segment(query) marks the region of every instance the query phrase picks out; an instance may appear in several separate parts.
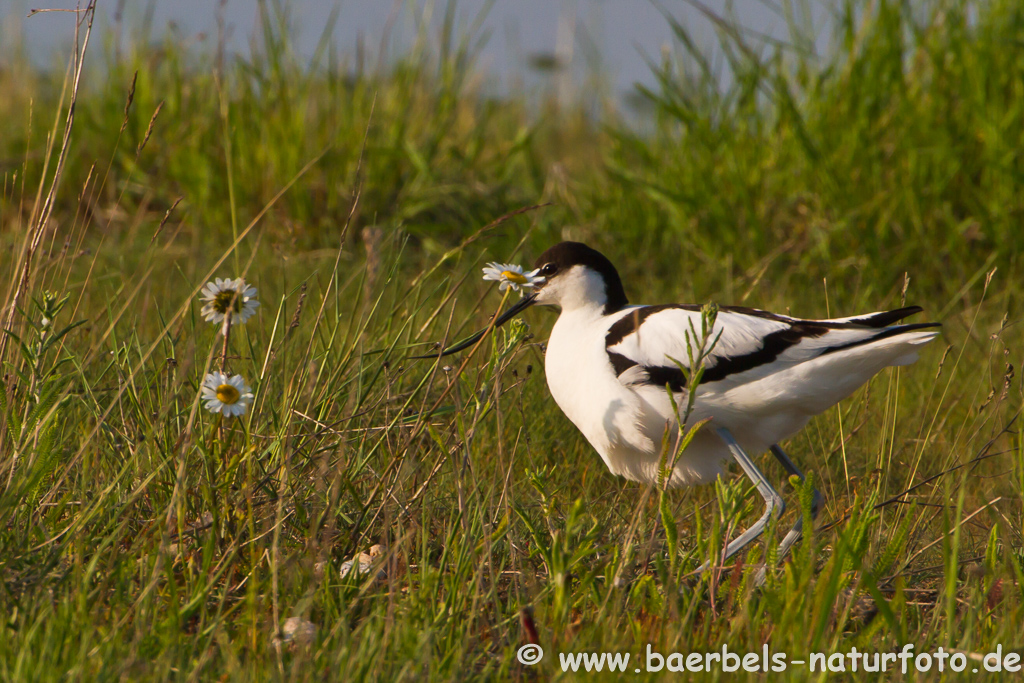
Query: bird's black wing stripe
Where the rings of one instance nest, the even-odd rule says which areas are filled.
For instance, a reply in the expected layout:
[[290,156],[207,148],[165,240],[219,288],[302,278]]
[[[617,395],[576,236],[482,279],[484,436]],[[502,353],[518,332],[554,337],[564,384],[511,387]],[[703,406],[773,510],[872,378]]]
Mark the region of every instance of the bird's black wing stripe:
[[[701,385],[720,381],[732,375],[744,372],[772,362],[781,354],[804,339],[817,337],[825,334],[827,330],[813,326],[796,325],[770,334],[764,338],[761,348],[756,351],[738,356],[717,358],[714,365],[706,368],[701,379]],[[648,375],[643,383],[658,386],[669,385],[673,391],[683,391],[687,384],[686,373],[677,366],[642,366],[643,371]],[[625,361],[636,365],[624,357],[619,356]],[[621,368],[624,372],[632,365]]]
[[869,327],[876,328],[884,328],[911,315],[921,312],[922,308],[918,306],[910,306],[890,311],[880,312],[875,314],[840,322],[795,319],[766,311],[740,306],[721,306],[720,310],[784,323],[806,325],[828,329],[843,329]]
[[[938,323],[910,324],[887,328],[889,324],[921,311],[920,307],[912,306],[838,323],[827,323],[823,321],[797,320],[758,310],[741,307],[722,307],[722,310],[785,323],[787,327],[764,336],[760,349],[743,355],[717,358],[714,365],[705,369],[700,383],[707,384],[723,380],[730,376],[751,370],[774,361],[787,350],[805,339],[823,336],[833,329],[864,328],[879,328],[880,332],[868,338],[826,348],[819,356],[869,343],[892,336],[915,330],[941,327]],[[648,317],[661,311],[675,309],[698,311],[702,308],[696,305],[671,304],[637,308],[613,324],[606,334],[606,348],[614,347],[639,328]],[[687,386],[686,373],[676,366],[640,366],[647,376],[643,383],[662,387],[667,384],[674,392],[682,392]],[[623,355],[609,351],[608,355],[617,376],[639,363]]]
[[621,354],[609,351],[608,354],[609,359],[617,376],[621,376],[623,372],[639,364],[635,361]]
[[738,356],[718,358],[714,366],[706,368],[701,380],[702,384],[720,381],[731,375],[741,373],[772,362],[780,355],[793,346],[805,339],[819,337],[826,333],[827,329],[810,325],[796,324],[765,336],[759,350]]
[[852,323],[877,328],[883,328],[893,324],[911,315],[921,312],[923,309],[918,306],[911,306],[890,311],[877,313],[873,315],[855,319],[850,321]]
[[[843,322],[832,322],[795,319],[762,310],[738,306],[724,306],[719,310],[769,320],[786,324],[800,330],[803,336],[819,336],[830,329],[869,328],[884,328],[909,316],[921,312],[923,308],[916,306],[905,307]],[[614,323],[606,334],[606,348],[613,347],[638,329],[648,317],[661,311],[675,309],[691,311],[700,311],[702,307],[694,304],[669,304],[639,307],[635,309]]]
[[766,311],[742,306],[721,306],[719,310],[754,317],[780,322],[787,324],[792,324],[795,319]]
[[[677,366],[640,366],[646,376],[639,383],[663,387],[667,384],[673,392],[679,393],[685,390],[688,381],[686,373]],[[636,361],[614,352],[608,352],[608,357],[618,378],[628,370],[639,365]]]
[[[701,385],[723,380],[728,376],[750,370],[773,361],[786,350],[806,338],[821,336],[826,330],[815,327],[794,326],[793,328],[773,333],[765,337],[763,346],[760,350],[737,357],[726,357],[718,360],[714,366],[706,368],[701,380]],[[884,329],[871,337],[827,348],[821,352],[819,356],[856,347],[901,334],[924,329],[934,329],[942,326],[937,323],[918,323],[905,325]],[[645,383],[658,386],[668,385],[676,392],[680,392],[686,388],[687,381],[685,373],[677,367],[668,367],[662,366],[650,367],[644,366],[643,370],[649,375]]]
[[687,375],[682,369],[677,366],[644,366],[643,369],[647,375],[647,379],[644,383],[661,387],[667,386],[675,393],[680,393],[686,389],[688,381]]
[[618,344],[640,327],[647,318],[656,313],[666,310],[676,309],[694,311],[698,311],[702,308],[696,305],[676,304],[665,304],[639,307],[631,311],[613,324],[606,334],[606,348],[610,348]]
[[938,323],[915,323],[886,328],[871,337],[854,341],[839,345],[826,348],[819,355],[819,357],[832,353],[860,346],[894,336],[918,330],[927,329],[934,329],[942,326]]
[[[828,332],[828,327],[778,318],[778,322],[785,322],[787,327],[765,336],[759,349],[743,355],[717,358],[714,366],[706,368],[701,380],[702,384],[720,381],[731,375],[743,372],[771,362],[788,349],[804,339],[818,337]],[[649,316],[665,310],[676,309],[695,311],[700,310],[700,306],[674,304],[642,307],[630,312],[611,326],[606,335],[606,347],[611,348],[636,331]],[[642,366],[648,377],[645,383],[660,386],[668,384],[676,391],[681,391],[686,385],[685,373],[675,366]],[[637,363],[620,354],[609,351],[609,358],[618,376]]]

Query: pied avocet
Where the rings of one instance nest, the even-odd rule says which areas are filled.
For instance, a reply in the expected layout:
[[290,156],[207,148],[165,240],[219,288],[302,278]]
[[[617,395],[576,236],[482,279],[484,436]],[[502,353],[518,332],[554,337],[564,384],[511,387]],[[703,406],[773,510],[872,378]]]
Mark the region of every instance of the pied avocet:
[[[690,422],[709,419],[677,459],[667,484],[682,486],[708,482],[721,473],[722,463],[733,457],[765,499],[766,510],[757,523],[727,545],[723,559],[732,556],[761,534],[772,516],[785,510],[783,500],[748,456],[770,449],[789,475],[804,476],[777,443],[799,432],[811,418],[848,396],[885,367],[910,364],[918,358],[918,348],[935,337],[938,323],[894,324],[921,309],[917,306],[830,320],[805,320],[744,307],[720,307],[708,340],[692,339],[688,350],[687,331],[701,332],[701,305],[630,305],[615,267],[604,255],[579,242],[563,242],[541,254],[532,273],[506,271],[512,282],[537,287],[494,322],[499,326],[531,305],[554,305],[561,309],[547,345],[545,368],[548,386],[557,404],[597,451],[612,472],[638,482],[657,483],[665,434],[678,433],[679,410],[686,406],[689,366],[693,346],[706,342],[705,369],[694,398]],[[800,519],[782,542],[780,558],[801,535]],[[440,354],[445,355],[464,349],[480,339],[482,332]],[[820,509],[821,497],[816,490],[812,514]]]

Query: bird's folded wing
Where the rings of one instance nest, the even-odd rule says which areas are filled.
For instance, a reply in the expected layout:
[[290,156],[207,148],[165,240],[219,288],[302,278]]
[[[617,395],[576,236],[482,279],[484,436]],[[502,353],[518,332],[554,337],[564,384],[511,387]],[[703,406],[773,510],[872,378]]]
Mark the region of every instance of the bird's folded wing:
[[721,308],[708,340],[702,339],[700,307],[688,305],[634,307],[628,310],[607,330],[606,343],[610,361],[623,384],[654,384],[680,391],[686,386],[691,357],[696,361],[703,347],[710,350],[705,357],[705,370],[700,383],[707,388],[723,390],[755,380],[826,354],[839,352],[907,332],[935,325],[929,323],[891,326],[893,322],[920,310],[915,307],[832,320],[803,320],[746,308]]

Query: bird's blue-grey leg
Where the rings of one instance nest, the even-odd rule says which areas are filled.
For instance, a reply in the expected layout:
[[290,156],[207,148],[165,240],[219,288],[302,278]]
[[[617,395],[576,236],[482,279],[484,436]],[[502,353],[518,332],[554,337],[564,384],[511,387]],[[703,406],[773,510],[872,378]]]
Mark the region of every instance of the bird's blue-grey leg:
[[[801,514],[797,519],[794,525],[781,542],[777,555],[778,559],[782,559],[791,549],[802,536],[802,529],[803,519]],[[801,481],[805,481],[805,476],[779,445],[772,445],[770,451],[790,476],[796,475]],[[811,507],[811,518],[813,523],[823,503],[823,498],[816,487],[813,491]],[[766,575],[766,567],[762,567],[755,576],[755,582],[758,586],[763,583]]]
[[[772,453],[790,476],[796,475],[801,481],[805,481],[805,476],[782,449],[779,445],[774,445],[770,447]],[[779,549],[779,558],[783,557],[792,547],[802,535],[802,514],[797,520],[793,527],[784,538]],[[810,513],[812,521],[815,519],[823,503],[823,497],[815,487],[813,494]]]
[[[776,514],[781,515],[785,508],[785,504],[783,500],[740,446],[729,431],[724,428],[718,428],[717,433],[724,442],[737,462],[765,500],[766,506],[765,512],[757,522],[726,546],[723,559],[727,559],[735,554],[762,534],[772,516]],[[708,568],[710,562],[706,562],[696,571],[703,572]]]

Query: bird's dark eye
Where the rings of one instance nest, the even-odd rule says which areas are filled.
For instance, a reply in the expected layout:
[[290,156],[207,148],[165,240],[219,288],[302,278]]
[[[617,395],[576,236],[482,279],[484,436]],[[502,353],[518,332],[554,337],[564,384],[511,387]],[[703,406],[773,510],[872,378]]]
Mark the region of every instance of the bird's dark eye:
[[539,274],[543,276],[549,276],[554,274],[558,270],[558,266],[554,263],[546,263],[540,270]]

